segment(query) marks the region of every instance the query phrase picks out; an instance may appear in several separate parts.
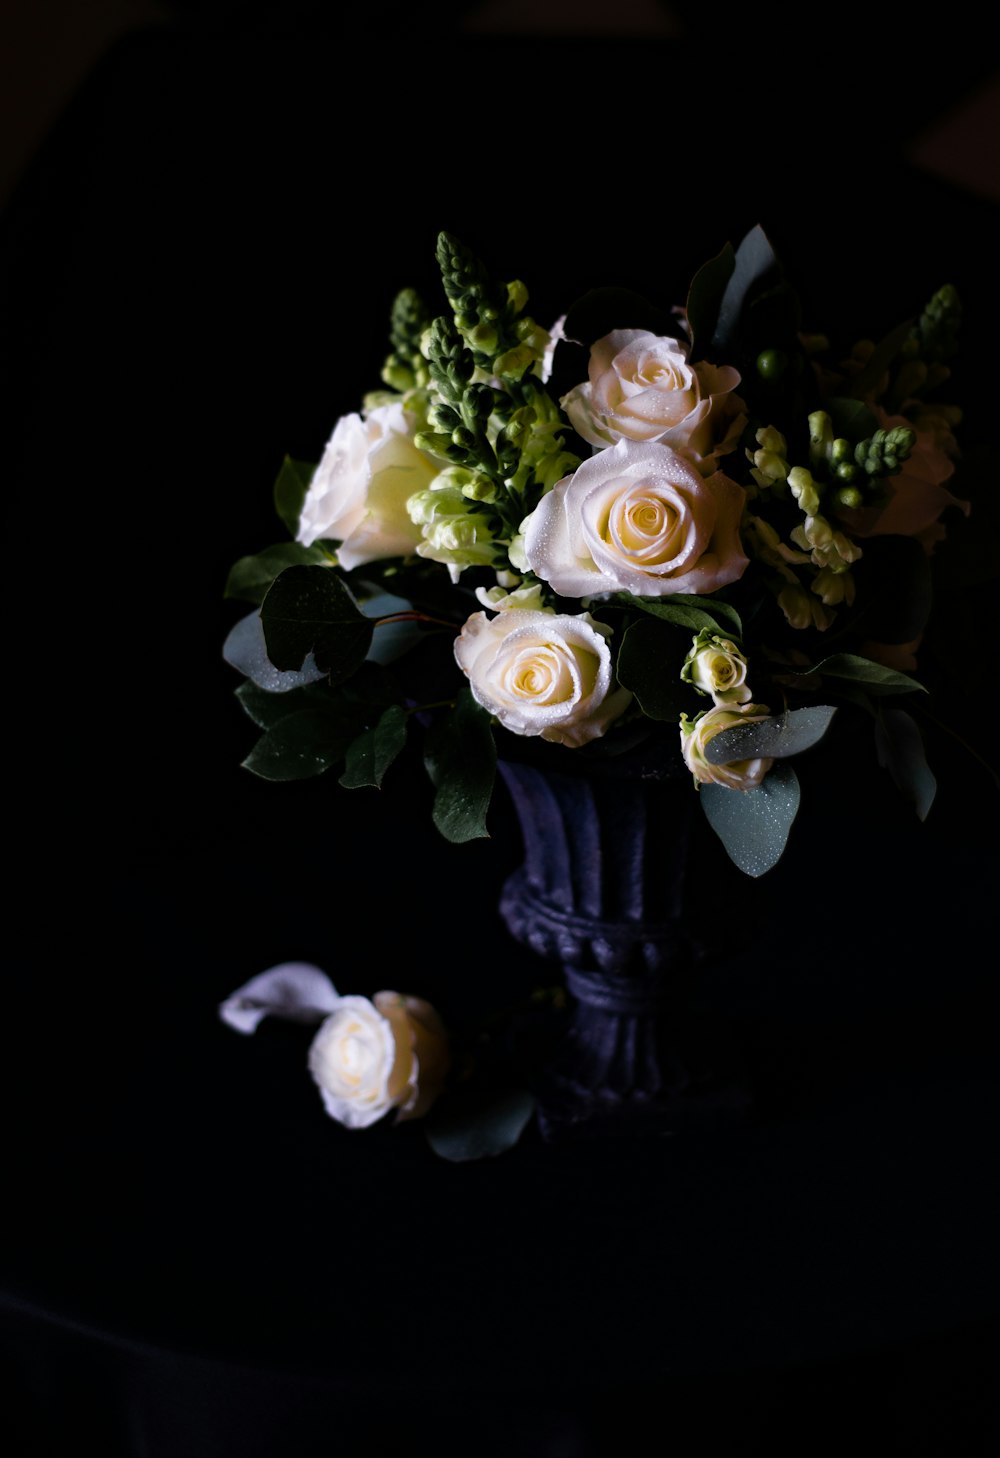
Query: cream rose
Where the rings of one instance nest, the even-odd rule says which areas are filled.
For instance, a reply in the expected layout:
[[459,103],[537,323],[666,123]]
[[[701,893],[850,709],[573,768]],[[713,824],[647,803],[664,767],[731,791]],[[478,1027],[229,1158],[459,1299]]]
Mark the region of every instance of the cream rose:
[[735,448],[747,418],[742,401],[731,393],[741,381],[736,368],[689,362],[687,346],[679,339],[636,329],[621,329],[604,336],[591,347],[587,381],[572,390],[560,401],[577,433],[599,450],[624,439],[642,442],[661,442],[685,456],[705,474],[714,472],[720,455]]
[[563,596],[581,598],[623,590],[638,596],[709,593],[740,578],[748,564],[739,539],[745,492],[721,471],[705,478],[672,449],[659,443],[639,444],[625,440],[583,462],[574,473],[556,484],[521,526],[523,554],[532,571]]
[[690,720],[687,715],[681,715],[680,724],[682,752],[686,764],[699,783],[713,783],[744,792],[757,788],[773,764],[772,758],[754,758],[735,761],[725,764],[713,764],[705,757],[705,747],[716,734],[735,725],[761,721],[769,717],[770,711],[766,706],[749,703],[741,706],[716,706]]
[[368,1127],[396,1108],[398,1120],[423,1115],[440,1092],[450,1063],[447,1035],[435,1010],[422,999],[384,990],[371,999],[354,995],[340,997],[317,1031],[308,1054],[308,1068],[318,1086],[328,1115],[350,1128]]
[[681,678],[702,694],[712,698],[716,706],[749,702],[753,694],[746,682],[747,664],[745,657],[735,643],[703,628],[693,639],[693,644],[682,667]]
[[632,694],[614,686],[610,651],[606,640],[611,631],[588,614],[570,615],[511,608],[492,617],[484,611],[473,615],[466,622],[455,644],[455,659],[468,678],[474,698],[512,732],[578,747],[602,735],[629,704]]
[[398,400],[372,408],[363,416],[354,412],[339,418],[310,483],[300,516],[297,540],[307,546],[324,537],[340,542],[337,552],[339,564],[348,570],[371,561],[412,554],[422,538],[421,528],[411,520],[406,504],[411,495],[429,486],[441,467],[416,448],[412,439],[412,422]]

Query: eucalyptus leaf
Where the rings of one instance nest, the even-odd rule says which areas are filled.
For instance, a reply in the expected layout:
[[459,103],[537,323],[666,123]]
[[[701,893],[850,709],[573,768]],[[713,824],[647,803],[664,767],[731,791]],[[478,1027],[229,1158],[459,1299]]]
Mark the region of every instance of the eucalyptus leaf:
[[[425,636],[418,622],[410,620],[396,622],[376,623],[372,641],[367,656],[368,660],[381,664],[389,664],[404,654]],[[386,593],[381,593],[358,604],[367,618],[378,619],[412,611],[413,605],[408,599]]]
[[860,655],[841,653],[832,655],[818,663],[814,668],[804,671],[803,676],[818,674],[865,684],[869,692],[875,694],[895,694],[915,691],[926,692],[925,686],[915,679]]
[[317,666],[312,653],[307,655],[300,668],[283,672],[274,666],[269,657],[259,610],[255,610],[235,624],[228,635],[223,646],[223,658],[258,687],[273,694],[285,693],[323,679],[327,675]]
[[485,819],[492,797],[496,772],[496,748],[489,714],[476,702],[467,687],[459,691],[453,711],[435,722],[425,738],[424,763],[436,792],[432,812],[433,822],[448,841],[459,843],[488,836]]
[[355,727],[348,728],[331,714],[318,710],[304,710],[283,718],[263,735],[243,762],[243,766],[262,778],[274,781],[300,780],[317,776],[342,758],[356,731]]
[[758,787],[746,792],[711,783],[701,784],[699,797],[708,822],[719,837],[733,863],[749,876],[757,878],[773,868],[782,857],[800,802],[800,787],[793,766],[782,761],[775,764]]
[[391,705],[383,714],[375,726],[363,732],[347,749],[345,769],[338,783],[347,788],[372,787],[379,788],[388,769],[405,747],[408,717],[406,712],[400,705]]
[[913,805],[920,820],[925,820],[936,794],[937,781],[926,760],[922,736],[918,725],[911,715],[900,709],[882,709],[877,717],[875,729],[876,745],[880,767],[888,769],[896,786]]
[[247,715],[259,727],[266,730],[290,715],[310,706],[302,688],[283,693],[268,692],[249,680],[237,687],[236,696]]
[[690,643],[690,636],[675,625],[645,617],[630,625],[623,634],[616,664],[616,676],[620,684],[634,694],[645,715],[652,719],[676,722],[681,712],[691,709],[694,690],[680,678],[680,670]]
[[276,544],[254,555],[241,558],[232,567],[227,580],[224,596],[260,603],[274,579],[287,567],[295,565],[321,565],[327,560],[322,550],[316,547],[307,547],[295,542]]
[[705,757],[711,764],[722,765],[745,759],[760,758],[784,759],[810,749],[822,739],[829,727],[836,710],[834,706],[820,705],[790,711],[755,722],[734,725],[713,735],[704,748]]
[[723,625],[728,634],[738,637],[742,635],[741,619],[735,608],[721,600],[688,594],[676,594],[664,597],[640,597],[625,593],[616,593],[612,600],[616,603],[635,607],[652,616],[688,629],[695,633],[704,628],[717,632]]
[[517,1088],[460,1089],[441,1098],[424,1121],[425,1136],[432,1149],[441,1157],[457,1163],[495,1156],[512,1148],[518,1141],[535,1111],[536,1100],[528,1090]]
[[302,507],[315,470],[315,465],[286,456],[274,485],[273,496],[276,512],[293,537],[297,536]]
[[274,581],[262,604],[261,615],[269,659],[281,670],[298,669],[311,653],[318,667],[330,676],[331,682],[341,682],[355,671],[364,660],[371,645],[374,628],[337,572],[332,567],[294,566],[287,569]]
[[686,305],[686,315],[691,337],[690,358],[693,362],[704,357],[703,343],[708,346],[713,337],[718,320],[721,302],[735,266],[735,254],[731,244],[727,243],[718,255],[704,263],[696,272],[689,287]]
[[738,332],[740,317],[748,298],[777,265],[777,258],[762,228],[758,224],[747,233],[735,252],[734,266],[719,306],[718,317],[709,352],[721,357],[731,352]]
[[845,397],[826,397],[823,403],[823,408],[830,417],[831,423],[835,436],[847,439],[855,444],[872,436],[878,427],[878,419],[870,407],[861,400]]
[[566,340],[588,346],[612,331],[622,329],[644,329],[658,335],[677,335],[679,331],[678,319],[671,313],[634,290],[613,286],[590,289],[568,309],[563,329]]

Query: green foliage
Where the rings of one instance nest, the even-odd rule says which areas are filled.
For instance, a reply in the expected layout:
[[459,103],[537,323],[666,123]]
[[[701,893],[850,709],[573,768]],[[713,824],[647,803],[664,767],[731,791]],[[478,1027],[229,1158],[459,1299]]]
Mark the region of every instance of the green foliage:
[[393,704],[386,709],[376,725],[359,736],[348,748],[345,769],[338,782],[346,788],[371,787],[380,788],[386,772],[405,747],[408,715],[401,706]]
[[496,775],[496,750],[489,714],[476,702],[468,688],[463,687],[457,696],[454,708],[450,713],[437,718],[425,737],[424,763],[435,790],[432,817],[435,825],[448,841],[459,843],[488,836],[486,816],[491,801]]
[[937,781],[927,762],[921,733],[915,719],[904,710],[882,707],[879,712],[875,729],[878,758],[881,767],[887,769],[897,787],[914,808],[919,819],[923,821],[929,812],[936,794]]
[[720,765],[751,758],[784,759],[804,752],[820,742],[828,730],[836,711],[833,706],[820,705],[790,711],[755,722],[738,725],[723,730],[712,736],[705,746],[705,757],[711,764]]
[[287,567],[295,565],[320,565],[329,561],[321,547],[307,547],[295,542],[276,544],[256,554],[240,558],[233,566],[228,576],[224,596],[260,604],[273,581]]
[[473,1085],[450,1092],[441,1098],[424,1121],[424,1135],[436,1154],[451,1161],[460,1162],[495,1156],[508,1150],[517,1143],[537,1107],[534,1095],[524,1088]]
[[297,534],[302,507],[315,469],[315,465],[286,456],[274,485],[273,492],[274,503],[277,514],[294,538]]
[[310,653],[316,664],[335,683],[345,680],[361,665],[370,647],[374,629],[372,621],[361,610],[336,570],[315,566],[294,566],[285,570],[274,582],[263,600],[261,615],[268,656],[277,669],[299,670]]
[[745,792],[712,783],[702,784],[698,791],[707,820],[720,839],[734,864],[747,875],[756,878],[773,869],[783,855],[800,803],[800,791],[798,779],[792,766],[781,760],[772,768],[758,787]]

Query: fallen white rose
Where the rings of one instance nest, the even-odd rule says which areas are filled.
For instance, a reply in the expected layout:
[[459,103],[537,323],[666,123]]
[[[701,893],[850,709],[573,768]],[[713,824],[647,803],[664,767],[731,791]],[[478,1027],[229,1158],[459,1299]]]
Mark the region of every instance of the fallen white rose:
[[449,1062],[446,1033],[435,1010],[422,999],[382,990],[371,1001],[358,995],[341,997],[318,1031],[309,1050],[308,1065],[329,1115],[349,1128],[367,1127],[395,1108],[399,1119],[418,1117],[425,1112],[441,1090]]
[[368,1127],[395,1108],[399,1120],[422,1116],[442,1091],[451,1061],[448,1033],[435,1009],[421,998],[390,991],[378,991],[371,1000],[359,995],[340,996],[325,973],[310,963],[284,963],[259,974],[234,992],[219,1007],[220,1018],[236,1031],[251,1035],[267,1015],[302,1023],[320,1024],[309,1050],[308,1066],[329,1115],[350,1129]]

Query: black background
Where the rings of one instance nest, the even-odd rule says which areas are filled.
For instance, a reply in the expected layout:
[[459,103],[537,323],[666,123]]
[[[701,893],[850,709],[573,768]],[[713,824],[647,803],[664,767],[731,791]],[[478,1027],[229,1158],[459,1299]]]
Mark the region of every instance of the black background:
[[[222,599],[230,563],[282,537],[270,490],[283,454],[316,460],[335,420],[377,382],[391,297],[406,282],[434,297],[436,232],[463,236],[500,274],[524,278],[542,323],[589,285],[614,281],[680,291],[696,265],[761,221],[801,290],[807,322],[890,326],[945,280],[968,304],[960,381],[970,447],[991,442],[996,201],[914,165],[913,142],[989,79],[984,39],[967,20],[932,41],[870,18],[850,35],[779,33],[681,6],[674,40],[478,37],[461,31],[462,6],[417,15],[395,6],[361,21],[308,5],[175,7],[171,21],[123,37],[93,71],[22,179],[4,214],[8,564],[7,1180],[4,1311],[10,1453],[164,1457],[421,1451],[585,1457],[686,1440],[725,1454],[839,1453],[862,1434],[888,1454],[985,1453],[995,1432],[995,1059],[990,1019],[995,793],[946,739],[937,744],[941,799],[922,828],[871,767],[860,809],[846,810],[847,771],[827,762],[785,863],[755,887],[755,932],[744,964],[709,978],[703,997],[737,1025],[771,1111],[757,1128],[653,1146],[544,1148],[531,1135],[502,1160],[455,1167],[433,1159],[416,1125],[351,1134],[326,1119],[305,1073],[302,1032],[267,1024],[250,1043],[219,1024],[217,1002],[260,969],[296,957],[321,964],[343,992],[405,984],[459,1019],[532,975],[496,913],[498,884],[519,858],[518,829],[501,797],[489,841],[451,848],[430,827],[429,788],[418,779],[347,796],[331,781],[267,786],[238,765],[253,739],[220,645],[241,608]],[[720,849],[707,834],[698,852],[739,916],[747,913]],[[989,688],[976,687],[977,744],[992,707]]]

